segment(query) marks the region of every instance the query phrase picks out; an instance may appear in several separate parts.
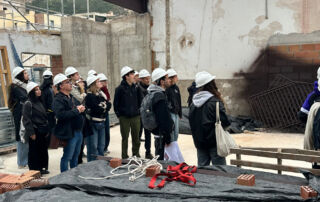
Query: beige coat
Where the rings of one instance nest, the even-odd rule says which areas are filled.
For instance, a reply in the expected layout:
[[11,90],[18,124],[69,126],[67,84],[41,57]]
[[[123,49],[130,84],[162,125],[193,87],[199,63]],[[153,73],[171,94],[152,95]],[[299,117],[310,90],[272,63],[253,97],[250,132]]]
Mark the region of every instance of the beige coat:
[[313,130],[313,125],[314,119],[317,113],[319,108],[320,108],[320,102],[315,102],[312,106],[309,112],[307,121],[305,130],[304,141],[304,149],[310,150],[314,150]]

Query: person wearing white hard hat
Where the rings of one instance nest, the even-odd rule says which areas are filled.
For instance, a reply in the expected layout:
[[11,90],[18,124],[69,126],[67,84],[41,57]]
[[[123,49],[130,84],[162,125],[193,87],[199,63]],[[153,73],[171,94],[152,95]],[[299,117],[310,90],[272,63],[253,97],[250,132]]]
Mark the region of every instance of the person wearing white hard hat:
[[218,156],[217,151],[217,147],[215,130],[216,116],[216,108],[217,102],[219,105],[219,111],[221,123],[224,128],[228,127],[230,123],[228,119],[221,94],[218,89],[215,82],[215,76],[213,76],[209,73],[204,71],[196,74],[195,80],[196,86],[200,90],[193,96],[193,100],[190,107],[189,116],[189,121],[192,133],[194,143],[197,150],[198,166],[209,166],[211,161],[213,165],[225,165],[226,161],[224,157]]
[[92,69],[88,71],[88,77],[94,75],[94,76],[98,76],[97,72],[94,70]]
[[178,77],[176,71],[173,69],[168,69],[167,71],[169,79],[170,79],[171,83],[170,87],[166,89],[166,92],[168,100],[168,104],[171,115],[171,117],[174,122],[174,129],[171,135],[172,141],[176,141],[178,140],[179,128],[179,117],[180,119],[182,118],[182,114],[181,97],[180,90],[178,86],[177,85]]
[[137,84],[138,84],[139,80],[140,80],[139,77],[139,73],[140,72],[136,71],[134,73],[134,83]]
[[71,80],[64,75],[60,73],[55,76],[53,82],[59,92],[56,95],[53,102],[53,110],[56,116],[57,121],[54,130],[54,136],[63,142],[67,142],[66,146],[64,146],[63,153],[60,164],[60,171],[63,172],[67,171],[70,168],[75,168],[78,164],[78,157],[80,153],[83,136],[82,135],[82,130],[84,123],[84,119],[82,114],[85,110],[85,107],[82,105],[77,105],[77,100],[71,95],[72,87]]
[[49,129],[48,118],[46,110],[42,103],[41,95],[41,91],[39,85],[33,82],[29,82],[27,86],[28,99],[25,103],[23,109],[22,118],[22,122],[25,128],[25,132],[22,139],[29,144],[28,162],[28,166],[30,170],[36,170],[40,171],[42,175],[45,174],[49,174],[48,167],[48,150],[46,137],[49,133]]
[[12,83],[9,87],[9,91],[8,106],[11,112],[14,119],[15,131],[15,135],[17,143],[17,161],[18,167],[19,169],[24,168],[28,165],[28,144],[22,143],[20,137],[20,129],[22,112],[23,104],[27,99],[27,84],[29,80],[28,72],[24,69],[20,67],[15,67],[12,72],[13,79]]
[[[48,119],[49,129],[49,133],[46,138],[47,142],[47,147],[49,147],[51,136],[52,132],[53,134],[53,129],[55,125],[55,117],[52,108],[52,104],[54,96],[53,83],[53,75],[51,71],[50,70],[46,70],[43,74],[43,81],[40,87],[41,93],[41,97],[43,106],[44,106],[47,113]],[[48,170],[48,168],[45,169]]]
[[317,71],[317,81],[314,82],[314,87],[312,92],[310,93],[309,93],[300,109],[299,113],[298,111],[298,116],[299,120],[303,123],[306,123],[307,121],[309,112],[312,106],[315,102],[315,101],[320,99],[320,89],[319,85],[320,79],[320,66]]
[[72,89],[71,93],[76,100],[80,103],[82,103],[86,95],[85,93],[80,94],[80,87],[77,82],[80,78],[80,76],[78,70],[73,67],[69,66],[70,67],[67,67],[65,71],[65,75],[71,80],[72,84]]
[[[148,159],[152,159],[154,158],[152,154],[151,153],[151,132],[143,127],[142,120],[141,123],[139,134],[140,141],[145,141],[145,144],[144,144],[146,152],[145,153],[145,158]],[[147,90],[150,84],[150,73],[145,69],[144,69],[139,72],[139,81],[137,85],[141,92],[142,98],[143,98],[147,95],[148,91]],[[144,134],[145,140],[142,139],[142,134],[144,130]]]
[[[107,111],[106,115],[105,126],[105,135],[106,133],[105,140],[105,145],[104,152],[105,154],[109,154],[110,152],[108,149],[108,148],[110,141],[110,125],[109,118],[109,114]],[[103,73],[99,73],[101,74],[98,74],[99,79],[102,85],[102,86],[101,90],[103,91],[107,98],[107,101],[110,102],[111,98],[110,99],[110,94],[108,88],[108,79]]]
[[[167,102],[167,98],[164,90],[170,86],[170,81],[167,73],[164,69],[160,68],[156,68],[152,73],[151,77],[152,83],[148,88],[148,95],[145,97],[143,102],[150,102],[151,107],[155,117],[157,127],[151,130],[154,135],[155,153],[156,157],[158,154],[159,156],[158,160],[164,160],[164,151],[165,146],[169,146],[171,142],[171,134],[173,127],[173,122],[171,118]],[[144,125],[150,120],[145,120],[145,116],[141,116]],[[140,109],[144,111],[147,111],[147,109]]]
[[90,125],[92,130],[92,134],[86,137],[87,149],[87,158],[88,162],[95,160],[97,155],[104,156],[105,140],[105,118],[108,111],[110,110],[111,106],[110,102],[108,102],[105,94],[101,91],[102,85],[100,81],[98,76],[91,75],[87,79],[88,90],[87,91],[87,95],[85,99],[86,106],[87,112],[86,110],[86,115],[87,119],[91,121]]
[[121,156],[123,160],[128,158],[128,140],[130,131],[131,131],[132,143],[132,155],[135,156],[140,157],[139,151],[140,145],[139,135],[140,127],[140,114],[139,110],[141,103],[141,95],[139,90],[134,83],[134,70],[127,66],[126,66],[121,69],[121,75],[122,79],[121,83],[115,90],[115,95],[113,104],[115,113],[119,119],[120,123],[120,128],[122,139],[122,152]]

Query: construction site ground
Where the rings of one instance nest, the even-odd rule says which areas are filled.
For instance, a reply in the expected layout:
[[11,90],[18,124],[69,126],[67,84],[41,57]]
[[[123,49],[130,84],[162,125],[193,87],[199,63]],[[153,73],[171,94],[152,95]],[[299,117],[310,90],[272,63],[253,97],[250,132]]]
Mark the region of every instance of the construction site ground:
[[[303,134],[268,132],[249,132],[240,134],[232,135],[235,139],[238,145],[245,147],[265,147],[288,148],[292,148],[303,149]],[[191,135],[186,135],[180,134],[178,141],[181,150],[185,160],[190,165],[197,165],[197,153]],[[7,173],[18,174],[23,173],[28,169],[18,169],[16,152],[5,154],[0,156],[4,162],[5,168],[0,170],[0,173]],[[120,126],[115,126],[110,129],[111,135],[111,142],[109,147],[110,153],[108,156],[115,157],[121,157],[121,141]],[[44,177],[50,177],[60,174],[60,161],[63,151],[62,147],[56,150],[49,150],[49,168],[50,174]],[[266,163],[277,163],[277,159],[258,157],[242,156],[242,160],[251,160]],[[311,168],[311,163],[303,162],[299,161],[283,160],[283,165],[288,165]],[[141,156],[144,157],[145,151],[144,142],[141,142],[140,151]],[[230,165],[230,159],[236,159],[235,155],[229,155],[227,158],[227,164]],[[303,177],[302,174],[297,173],[283,172],[285,174]],[[131,138],[129,138],[129,155],[131,155]],[[153,137],[152,138],[152,154],[154,154]],[[277,171],[265,170],[273,173],[277,173]],[[86,162],[86,158],[84,158],[84,162]],[[264,169],[254,169],[257,170],[262,170]]]

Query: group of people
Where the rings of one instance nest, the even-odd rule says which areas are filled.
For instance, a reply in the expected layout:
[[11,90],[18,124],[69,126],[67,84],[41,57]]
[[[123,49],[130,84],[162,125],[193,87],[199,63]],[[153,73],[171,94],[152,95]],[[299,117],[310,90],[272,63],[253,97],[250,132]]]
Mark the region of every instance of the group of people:
[[103,74],[97,74],[94,70],[88,71],[88,76],[86,82],[81,78],[78,71],[73,67],[67,67],[64,74],[58,74],[53,78],[52,71],[46,70],[43,74],[43,82],[40,87],[36,82],[29,81],[29,77],[27,71],[20,67],[16,67],[12,73],[14,78],[12,83],[9,88],[9,107],[12,112],[14,119],[16,140],[17,142],[17,162],[19,168],[25,168],[28,166],[30,170],[38,170],[43,174],[48,174],[48,148],[53,141],[57,141],[64,147],[60,165],[61,173],[82,163],[84,142],[87,148],[87,158],[88,162],[95,160],[97,155],[102,155],[109,152],[108,149],[110,139],[109,116],[109,111],[111,107],[110,96],[107,86],[107,77]]
[[[30,170],[39,170],[43,174],[48,174],[48,147],[54,141],[58,141],[63,148],[63,153],[60,164],[61,173],[82,163],[84,144],[87,148],[87,162],[95,160],[97,156],[107,154],[110,141],[109,112],[112,106],[108,86],[108,80],[106,76],[93,70],[89,71],[85,82],[81,77],[77,69],[73,67],[67,67],[64,74],[60,73],[53,77],[52,71],[46,70],[43,74],[43,82],[41,86],[29,80],[27,70],[17,66],[12,73],[14,78],[9,90],[9,106],[14,118],[17,147],[17,162],[20,169],[28,166]],[[151,133],[154,137],[155,155],[159,156],[158,160],[168,159],[166,151],[173,143],[177,143],[179,131],[179,121],[182,117],[181,97],[179,87],[177,86],[178,78],[177,72],[172,69],[165,70],[157,67],[151,74],[145,69],[138,72],[125,65],[121,70],[121,83],[115,90],[113,103],[114,111],[119,120],[122,140],[121,155],[123,159],[129,158],[128,149],[128,139],[130,133],[132,138],[132,156],[140,157],[140,142],[145,141],[145,158],[152,159],[151,148]],[[199,72],[189,90],[188,106],[190,107],[189,118],[194,144],[197,149],[198,165],[203,166],[211,164],[225,164],[225,159],[217,155],[214,126],[216,121],[216,105],[219,101],[220,118],[223,126],[227,127],[230,123],[226,114],[221,95],[215,83],[215,77],[206,72]],[[150,110],[153,114],[154,127],[150,128],[144,126],[146,122],[145,117],[140,115],[144,112],[141,106],[144,100],[150,100]],[[145,140],[141,139],[144,131]]]

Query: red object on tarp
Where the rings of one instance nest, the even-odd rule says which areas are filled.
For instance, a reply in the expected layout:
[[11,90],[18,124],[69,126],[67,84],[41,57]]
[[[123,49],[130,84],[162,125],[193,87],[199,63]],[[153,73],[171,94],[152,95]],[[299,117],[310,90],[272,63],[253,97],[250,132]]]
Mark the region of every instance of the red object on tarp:
[[[185,163],[182,163],[176,166],[170,166],[170,164],[167,168],[167,173],[159,173],[153,176],[150,182],[148,187],[152,189],[156,188],[163,188],[167,180],[168,182],[175,181],[180,181],[185,183],[191,186],[193,186],[196,184],[196,180],[193,175],[192,173],[194,173],[197,171],[197,167],[195,166],[189,166]],[[162,179],[160,183],[156,186],[155,183],[157,179],[160,176],[166,176],[166,178]]]

